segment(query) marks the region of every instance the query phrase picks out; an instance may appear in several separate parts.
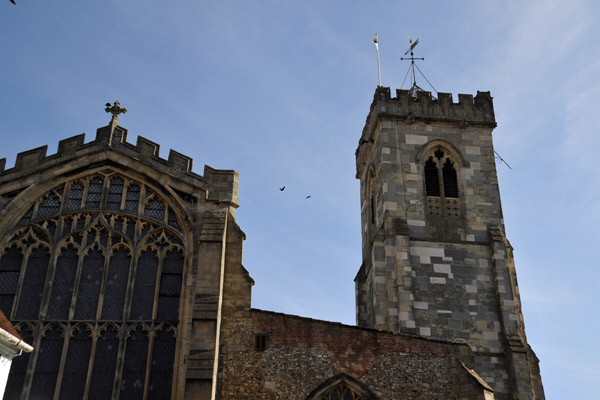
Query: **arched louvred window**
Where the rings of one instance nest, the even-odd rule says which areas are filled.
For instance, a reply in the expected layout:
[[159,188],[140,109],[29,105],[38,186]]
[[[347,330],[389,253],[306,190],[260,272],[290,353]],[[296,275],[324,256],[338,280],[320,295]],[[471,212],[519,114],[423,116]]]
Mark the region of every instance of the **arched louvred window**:
[[103,301],[101,317],[102,320],[122,320],[123,314],[131,260],[130,251],[124,247],[118,247],[110,257],[108,265],[108,271],[105,280]]
[[82,268],[76,299],[76,303],[74,317],[75,320],[95,320],[100,292],[104,267],[105,259],[103,252],[97,247],[92,249],[83,257]]
[[102,194],[103,180],[98,177],[94,177],[90,182],[88,186],[88,191],[87,191],[85,207],[88,208],[99,208],[101,200]]
[[61,357],[64,341],[63,329],[58,325],[49,325],[43,334],[41,341],[37,359],[30,397],[32,399],[42,399],[51,397],[54,392],[58,374]]
[[60,399],[80,399],[84,398],[85,388],[90,355],[91,354],[92,344],[90,333],[85,325],[81,324],[72,330],[69,340],[67,353],[60,390]]
[[123,369],[123,373],[121,385],[121,392],[120,399],[141,399],[144,392],[147,362],[148,348],[149,341],[147,333],[141,325],[137,325],[129,334],[126,343],[125,357]]
[[126,197],[125,202],[125,211],[133,213],[137,213],[140,196],[140,186],[136,184],[131,184],[127,189]]
[[161,321],[177,321],[179,312],[179,300],[182,282],[182,274],[184,257],[182,251],[177,249],[173,249],[167,253],[163,261],[160,283],[159,298],[158,304],[157,319]]
[[158,265],[158,257],[155,250],[147,249],[142,252],[138,259],[130,316],[130,320],[141,321],[148,321],[152,320],[152,315],[154,303],[155,290]]
[[456,164],[451,153],[443,147],[435,147],[426,154],[426,160],[423,167],[425,180],[426,208],[427,215],[444,216],[460,216],[458,180],[458,173],[456,169]]
[[48,305],[47,318],[51,320],[68,320],[78,265],[79,258],[78,251],[72,244],[61,250],[56,262],[56,269],[53,280],[50,300]]
[[119,342],[116,329],[110,324],[97,340],[91,380],[88,397],[89,400],[98,400],[111,399],[118,354]]
[[15,245],[5,249],[5,250],[0,259],[0,309],[5,313],[8,318],[11,318],[11,312],[12,310],[20,272],[23,260],[23,255],[21,249]]
[[41,219],[55,214],[59,212],[61,204],[61,200],[57,194],[51,191],[42,201],[39,205],[37,212],[36,219]]
[[426,196],[435,196],[439,197],[441,193],[440,190],[439,178],[438,174],[439,174],[437,166],[432,157],[431,157],[426,161],[424,169],[425,173]]
[[454,167],[454,163],[448,158],[447,158],[442,169],[443,173],[444,191],[446,197],[451,198],[458,198],[458,188],[457,173]]
[[19,303],[16,315],[16,320],[37,320],[42,298],[50,256],[49,250],[44,246],[40,245],[32,250],[27,259],[25,273],[19,298]]
[[111,179],[107,196],[106,205],[106,209],[119,210],[121,207],[121,201],[123,193],[124,184],[124,180],[118,176],[116,176]]
[[165,325],[162,330],[159,332],[154,340],[149,390],[149,400],[160,400],[170,398],[172,384],[175,347],[175,341],[174,332]]
[[84,190],[84,185],[80,182],[75,182],[70,186],[69,195],[69,199],[67,205],[69,210],[76,210],[81,208]]
[[[12,360],[10,372],[6,386],[4,395],[4,399],[8,400],[11,399],[19,399],[22,390],[31,353],[23,352],[20,356],[15,358]],[[29,344],[33,343],[32,330],[28,325],[24,324],[15,327],[24,342]]]

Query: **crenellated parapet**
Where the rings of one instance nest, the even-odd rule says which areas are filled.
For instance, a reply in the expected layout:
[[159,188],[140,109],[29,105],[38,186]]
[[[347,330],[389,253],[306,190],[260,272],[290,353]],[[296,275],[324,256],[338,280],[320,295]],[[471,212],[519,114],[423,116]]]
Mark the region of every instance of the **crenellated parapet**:
[[41,170],[47,170],[69,164],[73,160],[88,156],[99,159],[98,154],[106,151],[118,153],[128,157],[124,158],[119,156],[118,160],[128,160],[129,165],[137,162],[183,181],[206,193],[207,200],[228,203],[237,206],[239,174],[233,170],[220,170],[205,166],[203,176],[192,171],[193,159],[185,155],[171,149],[167,159],[159,157],[160,145],[139,135],[135,145],[127,142],[127,130],[119,126],[113,127],[108,126],[97,129],[95,141],[84,143],[85,134],[78,135],[59,141],[57,154],[47,155],[47,145],[22,152],[17,154],[14,168],[5,169],[6,159],[0,159],[0,183],[25,179],[30,175]]
[[416,97],[412,96],[411,91],[397,89],[395,98],[391,96],[391,91],[389,87],[377,87],[361,138],[361,143],[369,140],[376,124],[382,119],[402,120],[409,124],[419,122],[434,122],[457,125],[465,127],[470,125],[496,127],[493,105],[493,100],[489,91],[485,92],[478,91],[476,96],[469,94],[458,94],[458,103],[453,102],[452,93],[438,93],[438,97],[434,98],[429,91],[418,91]]
[[489,91],[485,92],[478,91],[476,96],[468,94],[458,94],[458,103],[454,102],[451,93],[439,93],[437,98],[433,97],[429,91],[417,91],[415,98],[412,91],[396,89],[396,97],[391,97],[391,91],[389,87],[378,87],[375,92],[373,101],[356,151],[357,177],[361,174],[369,153],[375,141],[375,133],[382,121],[392,121],[401,125],[424,124],[433,124],[455,128],[480,127],[493,129],[496,125],[492,97]]

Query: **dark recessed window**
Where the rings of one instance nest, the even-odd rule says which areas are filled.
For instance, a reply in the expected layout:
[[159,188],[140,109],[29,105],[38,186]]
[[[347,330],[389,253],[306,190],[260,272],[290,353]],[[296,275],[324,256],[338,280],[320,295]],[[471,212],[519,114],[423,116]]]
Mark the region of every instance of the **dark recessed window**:
[[256,351],[265,351],[267,346],[267,335],[265,334],[257,334],[255,337],[255,343]]

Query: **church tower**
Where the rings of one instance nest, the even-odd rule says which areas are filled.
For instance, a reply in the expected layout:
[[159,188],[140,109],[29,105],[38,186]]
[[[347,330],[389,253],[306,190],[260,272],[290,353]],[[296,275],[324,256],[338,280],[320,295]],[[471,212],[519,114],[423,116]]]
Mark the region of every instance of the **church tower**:
[[451,94],[439,93],[436,100],[429,92],[398,90],[394,99],[389,88],[379,86],[376,91],[356,153],[357,176],[361,184],[362,264],[355,279],[356,288],[357,322],[359,326],[438,339],[466,342],[474,352],[477,372],[495,389],[495,399],[544,399],[544,394],[536,356],[527,342],[511,245],[505,235],[491,132],[496,126],[492,98],[489,92],[478,92],[476,96],[460,94],[455,104]]

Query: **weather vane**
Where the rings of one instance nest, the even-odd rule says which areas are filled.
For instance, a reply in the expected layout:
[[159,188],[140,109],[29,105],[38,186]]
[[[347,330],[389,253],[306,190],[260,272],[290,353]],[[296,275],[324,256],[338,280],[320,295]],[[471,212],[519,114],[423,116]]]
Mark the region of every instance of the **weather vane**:
[[410,45],[404,55],[406,55],[410,53],[410,57],[401,57],[400,60],[410,60],[411,62],[410,66],[405,76],[401,87],[403,87],[407,77],[409,73],[411,73],[412,81],[412,86],[410,90],[413,97],[417,97],[416,96],[417,91],[422,90],[416,83],[416,77],[415,68],[419,72],[437,94],[437,91],[425,76],[415,63],[415,60],[423,60],[424,62],[424,57],[414,57],[414,49],[419,43],[419,39],[416,39],[413,43],[412,39],[409,41]]
[[121,108],[119,101],[117,100],[111,108],[111,103],[106,103],[106,106],[105,111],[112,114],[111,122],[111,125],[116,125],[118,122],[118,115],[123,113],[123,114],[127,112],[127,108]]
[[378,35],[376,32],[374,41],[373,42],[376,48],[377,54],[378,75],[378,86],[381,86],[381,81],[380,62],[379,50],[378,41]]

